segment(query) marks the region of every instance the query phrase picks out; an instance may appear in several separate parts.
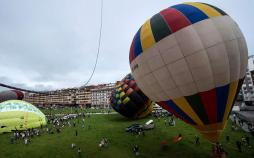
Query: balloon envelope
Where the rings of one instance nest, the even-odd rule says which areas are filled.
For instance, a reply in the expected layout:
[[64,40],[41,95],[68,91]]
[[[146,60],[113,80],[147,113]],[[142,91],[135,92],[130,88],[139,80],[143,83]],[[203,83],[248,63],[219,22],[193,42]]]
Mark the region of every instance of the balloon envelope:
[[24,101],[16,100],[11,100],[0,103],[0,133],[7,132],[9,132],[13,130],[25,130],[29,128],[34,128],[39,127],[46,124],[46,118],[44,114],[37,108],[31,104]]
[[183,4],[175,5],[163,10],[144,23],[135,35],[131,45],[129,58],[132,72],[137,84],[140,88],[149,98],[180,118],[187,123],[192,125],[200,131],[206,138],[212,142],[216,142],[225,126],[233,104],[236,97],[241,86],[246,72],[248,55],[247,50],[247,46],[243,34],[234,20],[222,10],[212,5],[201,3],[188,2]]
[[128,74],[124,79],[116,84],[116,89],[112,92],[111,101],[111,105],[115,111],[119,112],[122,115],[126,117],[135,119],[136,118],[141,118],[146,116],[151,113],[153,108],[153,104],[151,100],[146,96],[144,94],[138,87],[132,75]]
[[9,100],[22,100],[24,98],[24,94],[20,91],[16,90],[8,90],[0,92],[0,102],[1,102]]

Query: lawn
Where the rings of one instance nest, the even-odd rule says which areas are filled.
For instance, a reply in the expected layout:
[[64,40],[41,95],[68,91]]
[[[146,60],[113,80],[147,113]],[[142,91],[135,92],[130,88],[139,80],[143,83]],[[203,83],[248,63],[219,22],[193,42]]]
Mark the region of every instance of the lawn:
[[56,108],[58,109],[54,108],[50,109],[51,108],[45,109],[47,108],[40,108],[40,109],[43,113],[47,115],[54,114],[64,114],[83,113],[81,112],[90,113],[103,113],[112,112],[115,110],[111,109],[96,109],[86,108],[88,109],[82,108],[84,109],[75,107],[71,108],[69,107],[65,107],[63,108]]
[[[137,157],[143,158],[154,158],[158,157],[177,158],[206,158],[210,156],[211,148],[211,144],[203,138],[200,139],[201,145],[198,146],[194,144],[194,137],[197,133],[196,130],[179,120],[176,121],[176,127],[166,126],[163,119],[156,119],[151,116],[150,117],[134,121],[129,120],[117,114],[109,114],[107,115],[93,115],[85,120],[86,128],[81,128],[81,120],[74,120],[77,124],[76,127],[64,127],[61,133],[49,134],[45,133],[38,137],[34,137],[30,145],[24,145],[23,141],[18,143],[12,144],[9,143],[10,133],[0,135],[0,158],[72,158],[78,157],[77,153],[77,149],[71,149],[71,144],[72,142],[82,149],[82,157],[91,158],[127,158],[136,157],[132,152],[132,148],[135,144],[139,145],[141,154]],[[228,154],[229,152],[228,158],[253,158],[254,150],[254,140],[251,136],[252,149],[247,149],[242,153],[240,153],[236,150],[235,141],[241,139],[242,136],[247,134],[242,131],[231,131],[229,122],[229,124],[220,140]],[[139,136],[133,135],[124,131],[124,128],[134,123],[143,123],[152,118],[155,120],[156,129],[145,132],[145,136]],[[103,137],[107,137],[109,141],[109,146],[100,150],[98,148],[98,144]],[[168,150],[162,151],[160,147],[160,142],[165,139],[168,140],[169,146]],[[172,138],[180,133],[183,135],[183,140],[175,144],[172,142]],[[227,144],[225,140],[225,135],[229,135],[231,143]],[[75,136],[75,130],[78,130],[78,136]],[[88,129],[88,124],[90,124],[92,128]]]

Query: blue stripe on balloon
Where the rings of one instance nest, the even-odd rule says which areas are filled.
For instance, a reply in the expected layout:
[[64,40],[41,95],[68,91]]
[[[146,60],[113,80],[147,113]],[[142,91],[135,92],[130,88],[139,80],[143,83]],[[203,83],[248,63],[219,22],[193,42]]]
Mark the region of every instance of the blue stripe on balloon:
[[134,54],[135,58],[142,53],[142,47],[140,37],[140,35],[141,27],[136,34],[135,40],[134,43]]
[[171,100],[166,101],[164,103],[170,107],[172,109],[179,115],[181,116],[188,121],[190,121],[188,122],[194,125],[196,125],[196,123],[184,112]]
[[229,84],[221,87],[217,87],[216,89],[217,103],[217,122],[221,122],[223,119],[224,114],[226,107],[228,98],[229,90]]
[[200,10],[197,8],[193,6],[185,4],[178,4],[180,5],[175,5],[170,8],[174,8],[176,9],[185,15],[189,20],[192,24],[196,23],[205,19],[208,19],[208,16]]

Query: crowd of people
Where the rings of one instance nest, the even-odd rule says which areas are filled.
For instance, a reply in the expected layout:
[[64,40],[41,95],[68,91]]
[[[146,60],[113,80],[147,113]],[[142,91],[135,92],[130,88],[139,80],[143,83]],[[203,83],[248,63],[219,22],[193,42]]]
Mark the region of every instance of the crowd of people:
[[254,123],[252,122],[247,121],[243,119],[236,114],[235,113],[231,116],[233,117],[232,122],[231,130],[238,130],[238,127],[242,128],[245,124],[245,127],[247,124],[247,129],[251,134],[254,139]]
[[36,136],[40,136],[42,130],[42,126],[41,129],[34,129],[34,128],[22,131],[16,130],[12,133],[14,134],[10,136],[10,144],[18,143],[23,141],[26,146],[27,144],[31,143],[32,138]]
[[[28,129],[24,131],[20,131],[16,130],[13,133],[10,138],[10,143],[12,144],[22,142],[26,145],[31,144],[34,137],[38,137],[42,135],[49,134],[55,134],[60,133],[66,127],[72,127],[74,136],[79,137],[79,132],[78,134],[79,127],[83,127],[82,128],[86,127],[89,129],[91,128],[91,124],[88,124],[86,120],[92,116],[83,113],[75,115],[65,115],[64,117],[60,117],[55,115],[51,115],[48,119],[48,125],[37,128]],[[251,142],[250,144],[251,139],[248,135],[242,136],[242,138],[234,142],[231,140],[229,135],[226,135],[225,140],[226,138],[226,143],[230,144],[235,143],[236,148],[239,152],[243,152],[251,148]],[[161,119],[164,120],[164,124],[167,126],[171,126],[176,127],[176,118],[174,115],[170,115],[162,113],[158,113],[154,116],[159,123]],[[212,155],[219,157],[226,157],[227,153],[223,147],[221,143],[217,143],[212,146]],[[73,141],[70,146],[72,150],[76,152],[80,158],[82,154],[82,147],[78,145],[78,142]],[[103,137],[98,144],[99,151],[109,146],[108,138]],[[136,144],[133,144],[132,149],[134,155],[139,156],[140,154],[140,146]],[[166,150],[170,147],[166,138],[160,144],[162,150]],[[183,136],[180,132],[177,136],[173,137],[173,142],[176,143],[183,140]],[[201,144],[200,137],[196,134],[194,137],[194,143],[198,146]],[[137,136],[141,135],[145,136],[145,130],[138,130],[134,132]],[[233,126],[241,126],[241,121],[234,119],[232,125]],[[253,125],[248,128],[253,129]],[[235,117],[237,116],[232,116]]]
[[237,140],[236,142],[236,146],[239,152],[242,152],[247,150],[251,148],[252,148],[250,144],[250,140],[249,136],[245,135],[247,136],[243,136],[242,135],[241,140]]

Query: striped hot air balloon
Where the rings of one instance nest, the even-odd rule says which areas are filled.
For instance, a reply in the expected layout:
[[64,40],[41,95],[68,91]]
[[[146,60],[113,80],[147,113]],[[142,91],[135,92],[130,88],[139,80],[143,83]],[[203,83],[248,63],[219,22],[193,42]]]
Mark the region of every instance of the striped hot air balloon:
[[24,94],[20,91],[16,90],[8,90],[0,92],[0,102],[1,102],[9,100],[22,100],[24,98]]
[[137,118],[141,118],[146,116],[151,113],[153,108],[153,104],[151,100],[146,96],[144,94],[138,87],[132,75],[128,74],[122,81],[117,82],[116,87],[116,89],[112,92],[111,101],[111,105],[115,111],[119,112],[122,115],[128,118],[136,119]]
[[129,57],[131,69],[138,86],[150,99],[156,102],[161,106],[177,116],[187,123],[198,129],[206,138],[212,142],[218,141],[219,137],[227,122],[232,106],[244,79],[247,66],[247,47],[244,36],[235,21],[228,14],[216,7],[209,4],[190,2],[172,6],[158,13],[144,23],[135,35],[131,45]]

